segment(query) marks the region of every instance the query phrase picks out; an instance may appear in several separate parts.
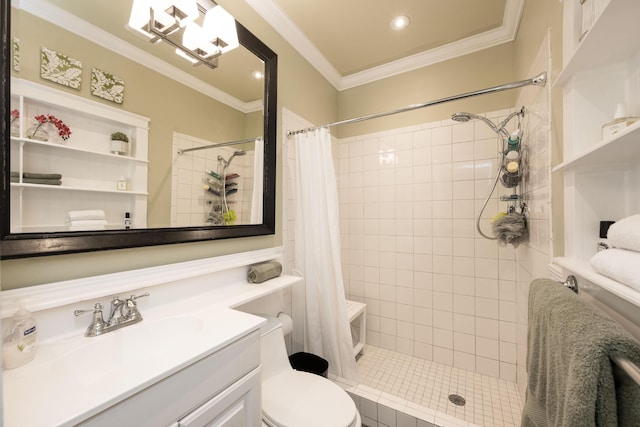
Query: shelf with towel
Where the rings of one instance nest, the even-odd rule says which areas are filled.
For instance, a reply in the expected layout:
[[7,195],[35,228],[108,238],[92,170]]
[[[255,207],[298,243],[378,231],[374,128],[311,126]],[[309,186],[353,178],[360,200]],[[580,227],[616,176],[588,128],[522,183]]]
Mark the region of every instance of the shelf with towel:
[[[10,138],[11,171],[15,174],[10,185],[11,210],[10,227],[11,232],[25,232],[35,230],[42,232],[70,231],[63,225],[65,214],[72,209],[103,209],[110,221],[103,226],[107,229],[119,229],[125,227],[125,212],[130,214],[131,228],[145,228],[147,224],[148,174],[149,163],[148,154],[149,119],[131,112],[31,81],[12,77],[11,108],[19,112],[18,127],[14,129]],[[28,129],[38,123],[40,115],[55,116],[71,129],[71,135],[64,139],[57,134],[55,128],[49,130],[47,140],[28,139]],[[119,131],[128,136],[129,142],[126,152],[111,153],[110,135]],[[62,176],[60,180],[44,182],[19,179],[27,172],[49,175],[54,174]]]
[[[634,123],[610,137],[603,137],[602,126],[612,121],[619,103],[626,103],[627,115],[640,116],[640,88],[637,84],[640,74],[637,60],[640,54],[640,47],[637,36],[640,32],[636,17],[640,15],[640,3],[636,0],[611,0],[604,3],[585,35],[581,18],[583,2],[569,1],[563,3],[563,67],[554,85],[554,89],[561,89],[563,98],[563,145],[562,162],[553,168],[553,181],[562,179],[564,239],[562,256],[554,258],[553,263],[640,308],[640,292],[632,288],[634,282],[626,281],[628,285],[598,273],[589,263],[598,250],[600,221],[617,221],[640,212],[640,193],[636,190],[640,184],[640,122]],[[621,32],[619,28],[627,28],[627,32]]]
[[553,263],[592,283],[597,285],[635,305],[640,307],[640,292],[637,291],[623,284],[598,273],[592,268],[588,261],[575,258],[563,257],[554,257]]

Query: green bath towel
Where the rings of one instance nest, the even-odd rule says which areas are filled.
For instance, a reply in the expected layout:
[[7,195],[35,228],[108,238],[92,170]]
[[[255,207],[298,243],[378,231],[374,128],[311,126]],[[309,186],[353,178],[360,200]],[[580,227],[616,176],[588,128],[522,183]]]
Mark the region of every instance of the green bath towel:
[[521,422],[522,427],[565,426],[585,427],[590,426],[640,426],[640,387],[610,359],[614,356],[622,356],[640,366],[640,345],[627,331],[588,302],[557,282],[546,279],[537,279],[531,283],[529,297],[529,316],[527,365],[528,377],[527,398]]
[[279,262],[275,261],[267,261],[260,263],[254,264],[250,266],[248,272],[247,279],[249,283],[262,283],[275,277],[279,277],[282,271],[282,266]]

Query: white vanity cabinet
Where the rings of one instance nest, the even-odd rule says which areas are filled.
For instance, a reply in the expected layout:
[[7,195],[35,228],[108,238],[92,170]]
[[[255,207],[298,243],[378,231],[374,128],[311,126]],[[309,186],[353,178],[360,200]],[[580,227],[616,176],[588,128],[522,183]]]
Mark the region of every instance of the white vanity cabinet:
[[578,0],[564,0],[563,42],[564,60],[563,69],[553,86],[563,90],[563,142],[564,146],[563,163],[554,168],[555,173],[562,174],[564,185],[564,233],[565,255],[554,259],[554,263],[570,273],[586,279],[626,299],[640,304],[640,296],[630,288],[598,274],[591,268],[589,260],[596,253],[600,221],[619,220],[640,211],[640,120],[614,136],[602,139],[601,125],[612,121],[618,103],[626,104],[628,115],[640,116],[640,26],[637,21],[640,16],[640,0],[594,0],[602,11],[584,37],[580,38],[581,6]]
[[[125,213],[130,212],[131,228],[146,228],[147,207],[148,143],[149,119],[126,111],[120,108],[26,80],[13,78],[11,82],[11,109],[20,115],[11,126],[11,171],[14,175],[11,184],[11,232],[70,231],[65,221],[68,210],[105,210],[108,229],[125,228]],[[49,136],[47,141],[32,139],[28,130],[37,124],[35,117],[41,115],[53,115],[70,128],[71,136],[66,141],[59,137],[56,128],[51,124],[47,124]],[[117,131],[122,132],[129,138],[129,153],[123,155],[110,153],[110,134]],[[35,174],[62,174],[61,185],[28,182],[24,177],[24,172]],[[127,183],[118,185],[118,181]]]
[[215,426],[220,427],[253,427],[261,425],[260,347],[258,330],[249,334],[185,368],[150,386],[78,425],[85,427],[129,426],[144,427],[170,426],[177,427]]

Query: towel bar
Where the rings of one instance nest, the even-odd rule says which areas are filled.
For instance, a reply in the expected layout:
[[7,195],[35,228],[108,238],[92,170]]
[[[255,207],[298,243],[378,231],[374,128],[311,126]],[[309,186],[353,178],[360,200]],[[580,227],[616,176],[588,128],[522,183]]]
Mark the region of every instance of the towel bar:
[[[624,370],[627,375],[636,382],[636,384],[640,385],[640,368],[628,359],[620,357],[612,357],[612,359],[620,368]],[[568,288],[577,294],[578,292],[578,285],[576,277],[573,275],[568,275],[565,282],[562,282],[562,285]]]
[[578,292],[578,285],[576,277],[573,275],[568,275],[565,282],[562,283],[563,285],[571,290],[577,294]]
[[613,357],[612,359],[620,368],[624,370],[627,375],[629,375],[640,387],[640,368],[632,362],[625,358],[619,357]]

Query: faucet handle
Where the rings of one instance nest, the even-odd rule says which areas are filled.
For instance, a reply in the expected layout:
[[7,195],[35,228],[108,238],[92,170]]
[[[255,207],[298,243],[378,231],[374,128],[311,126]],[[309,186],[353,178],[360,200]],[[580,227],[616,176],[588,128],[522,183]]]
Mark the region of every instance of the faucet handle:
[[148,292],[139,296],[133,295],[127,299],[125,303],[128,311],[125,315],[126,321],[134,321],[132,320],[141,321],[142,317],[138,310],[136,300],[140,298],[149,296],[150,294]]
[[85,336],[89,337],[96,336],[102,334],[105,330],[106,325],[103,319],[102,313],[103,305],[99,303],[96,303],[93,310],[75,310],[73,314],[77,317],[84,314],[91,312],[93,313],[93,318],[92,322],[89,326],[86,331]]
[[88,310],[74,310],[74,314],[77,318],[79,316],[90,312],[96,314],[102,314],[101,310],[103,309],[103,305],[99,303],[95,303],[94,309]]
[[135,295],[130,295],[132,296],[128,299],[134,301],[140,298],[150,296],[150,293],[148,292],[145,293],[137,296]]

